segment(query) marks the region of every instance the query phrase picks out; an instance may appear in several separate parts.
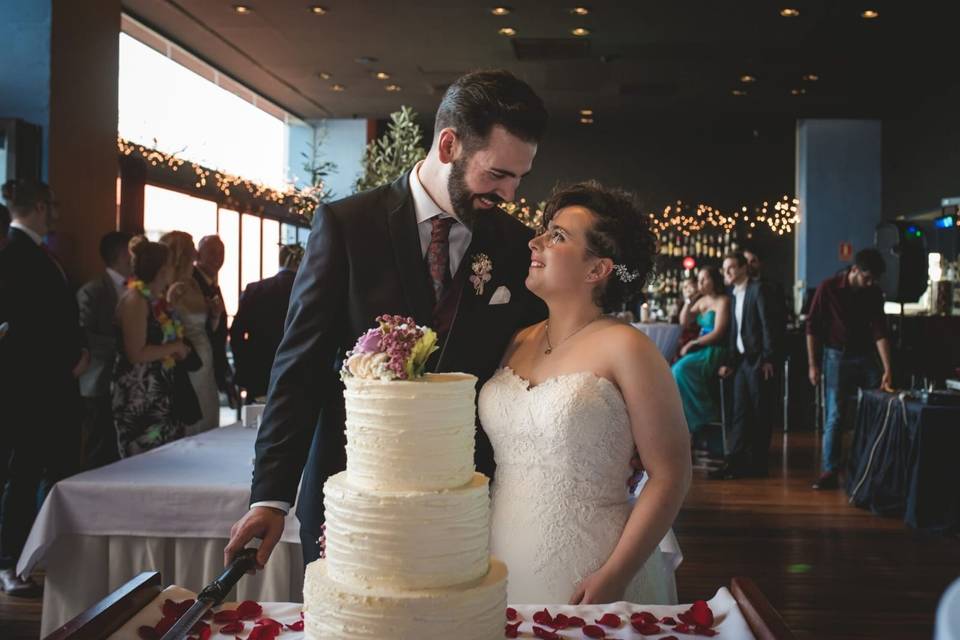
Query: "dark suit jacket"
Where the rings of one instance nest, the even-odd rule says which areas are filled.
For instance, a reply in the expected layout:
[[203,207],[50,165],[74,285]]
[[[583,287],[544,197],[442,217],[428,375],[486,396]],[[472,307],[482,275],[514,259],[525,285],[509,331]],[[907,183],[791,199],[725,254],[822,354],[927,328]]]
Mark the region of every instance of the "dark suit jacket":
[[[84,342],[79,324],[76,300],[58,265],[26,234],[16,228],[10,228],[8,244],[0,251],[0,323],[9,322],[9,332],[0,342],[0,405],[4,413],[0,437],[43,437],[69,431],[71,422],[76,427],[76,415],[70,414],[79,410],[78,386],[71,372],[79,360]],[[73,444],[64,437],[50,449],[70,448]],[[9,429],[18,430],[16,434],[5,433]]]
[[[225,309],[221,309],[221,320],[219,326],[214,331],[208,321],[206,329],[212,348],[214,364],[214,372],[218,387],[223,391],[226,387],[229,381],[233,379],[226,353],[226,344],[228,332]],[[220,296],[222,305],[223,296],[219,286],[211,286],[197,268],[194,268],[193,276],[205,298],[211,298],[215,296]]]
[[768,286],[761,280],[749,280],[746,288],[742,316],[743,327],[742,337],[746,353],[740,354],[737,347],[738,326],[735,309],[736,301],[732,288],[729,292],[732,300],[729,353],[735,365],[742,357],[752,364],[758,361],[776,364],[780,361],[783,327],[774,308],[776,303]]
[[254,398],[266,394],[274,358],[283,335],[286,316],[296,271],[283,269],[274,276],[248,285],[240,298],[237,311],[230,328],[230,346],[234,357],[235,381],[239,386],[247,390],[249,396]]
[[86,372],[79,378],[81,396],[92,398],[109,395],[113,368],[117,351],[117,333],[115,315],[118,299],[115,285],[108,273],[104,272],[101,276],[88,282],[77,291],[80,324],[84,331],[91,358],[90,365]]
[[[433,295],[417,231],[408,173],[394,183],[320,207],[316,210],[306,252],[295,280],[283,338],[273,366],[267,403],[258,437],[251,501],[282,500],[293,503],[302,469],[304,473],[296,512],[305,531],[318,532],[323,521],[322,486],[329,476],[345,468],[343,385],[337,376],[341,358],[382,313],[413,316],[418,324],[431,325]],[[463,285],[453,324],[428,366],[433,371],[462,371],[476,375],[482,385],[495,371],[514,332],[545,317],[545,308],[524,286],[530,258],[527,243],[533,234],[519,222],[499,210],[480,213],[473,230],[471,243],[454,278],[454,286]],[[475,255],[485,253],[492,261],[492,278],[479,296],[467,281]],[[492,475],[494,464],[491,446],[479,428],[476,459],[478,470]],[[501,285],[510,288],[511,298],[508,304],[488,305],[491,296]]]

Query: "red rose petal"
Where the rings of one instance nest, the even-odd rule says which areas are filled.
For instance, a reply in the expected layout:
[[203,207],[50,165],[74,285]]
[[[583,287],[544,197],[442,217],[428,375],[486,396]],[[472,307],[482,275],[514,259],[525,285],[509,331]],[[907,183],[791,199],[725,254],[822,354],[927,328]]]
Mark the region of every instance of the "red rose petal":
[[676,626],[673,630],[679,633],[691,633],[691,626],[685,623],[681,623]]
[[192,634],[201,634],[205,628],[209,628],[209,624],[201,620],[194,624],[189,633]]
[[661,627],[656,624],[643,622],[641,619],[636,621],[631,621],[631,624],[636,631],[644,635],[655,635],[663,632]]
[[586,625],[586,621],[582,618],[577,616],[571,616],[568,620],[569,626],[572,627],[582,628]]
[[618,615],[611,613],[607,613],[602,616],[599,620],[595,620],[596,623],[603,626],[615,628],[619,627],[622,623],[621,619]]
[[709,627],[697,626],[694,630],[694,634],[709,637],[717,636],[717,632]]
[[241,603],[237,608],[239,619],[245,620],[258,618],[262,613],[262,608],[258,603],[249,600]]
[[635,613],[631,615],[631,622],[640,621],[640,622],[649,624],[658,622],[658,618],[651,613],[646,611],[640,611],[642,612]]
[[244,629],[244,625],[242,621],[236,620],[227,624],[220,628],[219,633],[221,634],[242,633]]
[[569,625],[569,618],[564,614],[561,613],[556,615],[553,620],[549,625],[550,626],[555,629],[566,629]]
[[671,617],[663,617],[663,618],[659,620],[660,624],[666,625],[669,626],[673,626],[677,625],[677,623],[675,619]]
[[587,625],[582,628],[583,634],[591,638],[605,638],[605,632],[603,628],[599,626],[595,625]]
[[679,613],[677,617],[682,623],[690,625],[690,624],[694,624],[691,615],[690,611]]
[[543,610],[535,612],[533,616],[533,621],[538,624],[549,625],[553,619],[547,608]]
[[518,622],[513,624],[505,624],[505,637],[510,638],[517,638],[519,635],[519,628],[522,623]]
[[265,617],[257,620],[255,624],[259,626],[270,626],[277,627],[282,629],[282,624],[278,621],[274,619]]
[[209,625],[204,626],[199,633],[199,640],[209,640],[212,634],[212,631]]
[[533,626],[533,631],[535,636],[547,640],[561,640],[560,636],[554,632],[537,626]]
[[176,622],[177,618],[170,616],[164,616],[154,627],[158,634],[162,637],[173,625]]
[[299,620],[292,623],[286,625],[287,629],[294,631],[304,631],[304,620]]
[[506,620],[514,620],[518,618],[518,612],[513,607],[508,607],[506,610]]
[[213,614],[213,623],[219,624],[238,621],[239,619],[239,612],[236,610],[221,610]]
[[703,601],[697,601],[688,611],[690,622],[696,626],[707,627],[712,627],[714,623],[714,616],[707,604]]
[[160,640],[161,636],[154,627],[145,625],[139,627],[137,631],[138,635],[141,640]]

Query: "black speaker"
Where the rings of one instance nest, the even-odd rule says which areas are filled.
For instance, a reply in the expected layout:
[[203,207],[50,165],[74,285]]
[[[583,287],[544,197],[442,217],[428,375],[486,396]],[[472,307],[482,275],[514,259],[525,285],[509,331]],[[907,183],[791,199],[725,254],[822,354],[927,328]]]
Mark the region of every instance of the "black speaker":
[[927,254],[925,240],[925,231],[915,223],[895,221],[882,223],[876,227],[875,242],[886,264],[886,271],[879,283],[888,301],[901,303],[916,302],[928,287],[928,275]]

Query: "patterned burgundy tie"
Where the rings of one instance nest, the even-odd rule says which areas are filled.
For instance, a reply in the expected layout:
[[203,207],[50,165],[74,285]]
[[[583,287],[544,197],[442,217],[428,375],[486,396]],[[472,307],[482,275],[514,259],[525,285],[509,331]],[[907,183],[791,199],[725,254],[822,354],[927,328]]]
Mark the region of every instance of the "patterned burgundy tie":
[[431,219],[432,232],[430,242],[427,249],[427,261],[430,275],[435,295],[435,302],[439,303],[451,280],[449,272],[449,236],[451,227],[456,220],[451,217],[443,217],[437,216]]

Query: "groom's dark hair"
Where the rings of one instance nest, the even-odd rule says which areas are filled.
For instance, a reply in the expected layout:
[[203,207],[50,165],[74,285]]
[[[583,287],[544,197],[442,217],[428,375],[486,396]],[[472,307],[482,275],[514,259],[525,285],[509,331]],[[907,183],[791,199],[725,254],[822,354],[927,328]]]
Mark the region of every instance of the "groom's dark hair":
[[437,111],[434,133],[435,138],[443,128],[453,128],[461,139],[466,150],[472,151],[482,147],[495,125],[503,126],[508,132],[524,141],[538,143],[543,137],[548,117],[543,102],[530,86],[506,70],[482,70],[469,73],[457,79],[446,91]]

